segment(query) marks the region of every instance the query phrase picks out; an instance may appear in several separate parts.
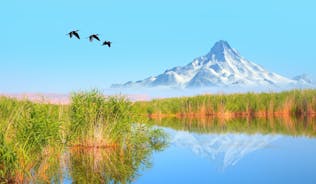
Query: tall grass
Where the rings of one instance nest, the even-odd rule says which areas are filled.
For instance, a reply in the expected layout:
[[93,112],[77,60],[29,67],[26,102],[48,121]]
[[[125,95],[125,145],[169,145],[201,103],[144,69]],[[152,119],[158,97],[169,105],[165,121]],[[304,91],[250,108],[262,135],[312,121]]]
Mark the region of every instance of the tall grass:
[[62,128],[62,119],[60,112],[61,106],[44,104],[35,104],[28,101],[19,101],[2,97],[0,99],[0,110],[1,116],[0,120],[1,124],[0,135],[0,181],[4,182],[8,182],[12,181],[17,182],[25,182],[30,181],[35,177],[29,172],[32,170],[36,170],[41,169],[41,165],[44,157],[53,153],[50,147],[54,147],[56,149],[62,147],[62,136],[61,132]]
[[[136,113],[133,104],[123,97],[104,97],[100,91],[92,90],[93,91],[74,93],[72,96],[72,103],[66,106],[60,105],[33,103],[29,101],[20,101],[4,97],[0,97],[0,183],[36,183],[38,182],[47,183],[61,179],[53,175],[57,172],[61,173],[63,153],[66,149],[78,146],[82,149],[90,148],[94,149],[111,147],[120,152],[125,152],[126,156],[128,151],[133,155],[137,151],[143,151],[148,149],[155,150],[161,149],[165,144],[164,140],[160,138],[165,135],[159,130],[144,124],[136,123],[141,120]],[[144,156],[150,154],[149,150]]]
[[216,115],[232,115],[263,116],[287,115],[300,116],[305,116],[316,113],[316,90],[294,90],[277,93],[257,93],[235,94],[227,94],[201,95],[193,97],[185,97],[161,99],[157,99],[147,102],[138,102],[134,104],[142,113],[152,115],[158,115],[162,114],[167,115],[190,116],[190,115],[201,116]]
[[133,109],[132,105],[128,100],[123,97],[106,97],[102,95],[102,93],[96,90],[89,92],[74,93],[72,96],[72,102],[70,108],[70,126],[69,131],[70,138],[73,144],[90,145],[109,145],[118,143],[122,142],[123,138],[131,132],[131,124],[134,122],[136,114],[133,113]]

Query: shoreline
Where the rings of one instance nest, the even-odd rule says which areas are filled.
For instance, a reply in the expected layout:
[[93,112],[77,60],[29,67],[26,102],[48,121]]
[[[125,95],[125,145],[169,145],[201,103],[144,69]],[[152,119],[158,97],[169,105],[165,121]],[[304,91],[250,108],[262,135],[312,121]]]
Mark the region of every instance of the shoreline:
[[311,118],[316,117],[316,112],[313,111],[305,114],[303,113],[297,114],[293,114],[289,112],[238,112],[228,112],[208,113],[185,113],[167,114],[159,113],[147,114],[147,117],[151,119],[172,118],[177,118],[181,119],[186,118],[192,118],[197,119],[202,118],[200,119],[211,118],[229,119],[238,118],[286,118],[313,117]]

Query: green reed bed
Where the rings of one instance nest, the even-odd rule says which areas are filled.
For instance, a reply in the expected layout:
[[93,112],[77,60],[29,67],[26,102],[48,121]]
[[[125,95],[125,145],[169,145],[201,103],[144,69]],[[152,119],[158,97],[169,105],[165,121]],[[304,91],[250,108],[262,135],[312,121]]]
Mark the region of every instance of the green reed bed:
[[224,94],[202,95],[191,97],[168,98],[164,99],[157,99],[147,102],[136,102],[135,105],[139,111],[145,114],[186,114],[195,113],[203,115],[210,115],[220,113],[249,113],[247,114],[256,113],[263,113],[267,114],[280,113],[291,115],[303,115],[315,114],[316,110],[316,90],[293,90],[277,93],[257,93],[235,94]]
[[43,157],[54,152],[51,148],[52,146],[55,150],[61,148],[62,136],[62,118],[60,115],[60,110],[62,107],[56,105],[36,104],[26,101],[19,101],[2,97],[0,99],[0,154],[0,182],[25,182],[23,178],[28,178],[30,182],[35,175],[28,172],[32,169],[37,169],[42,167]]
[[[134,111],[133,104],[123,97],[105,97],[97,90],[75,93],[72,96],[72,102],[68,105],[59,105],[35,103],[28,101],[20,101],[4,97],[0,97],[0,183],[30,183],[59,181],[63,173],[64,154],[69,149],[77,146],[81,149],[103,149],[111,147],[127,156],[128,151],[133,150],[132,153],[141,150],[159,150],[166,144],[160,137],[164,135],[161,130],[153,128],[147,125],[134,122],[141,122],[141,120]],[[57,172],[60,176],[55,176]],[[152,153],[147,151],[146,154]]]
[[134,122],[139,121],[138,115],[134,112],[134,108],[131,103],[124,97],[104,97],[101,92],[95,90],[90,92],[74,93],[72,96],[72,102],[70,106],[70,116],[69,135],[72,145],[92,146],[95,145],[112,145],[126,141],[126,140],[133,130]]
[[158,151],[166,146],[166,135],[159,129],[154,128],[147,124],[138,123],[145,121],[137,112],[133,104],[124,97],[119,96],[113,97],[105,97],[100,91],[94,90],[89,92],[81,92],[72,94],[72,102],[69,108],[70,121],[68,130],[69,140],[68,144],[71,148],[69,161],[71,165],[70,174],[74,182],[79,183],[85,182],[86,178],[89,178],[89,182],[96,183],[129,183],[137,177],[139,169],[150,167],[150,162],[149,158],[153,151]]

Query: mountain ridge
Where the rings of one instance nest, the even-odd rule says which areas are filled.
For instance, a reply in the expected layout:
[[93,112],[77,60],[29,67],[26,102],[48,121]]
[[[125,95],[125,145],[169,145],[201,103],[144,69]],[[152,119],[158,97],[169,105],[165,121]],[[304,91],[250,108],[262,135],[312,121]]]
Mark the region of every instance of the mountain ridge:
[[[123,87],[160,87],[187,88],[219,87],[236,86],[277,86],[294,85],[302,82],[302,77],[297,80],[288,78],[272,72],[268,71],[261,66],[242,57],[237,50],[232,48],[227,41],[221,40],[214,44],[214,45],[208,53],[202,56],[196,58],[191,62],[184,66],[179,66],[168,69],[164,72],[156,76],[152,76],[145,79],[134,82],[130,81],[123,84],[115,84],[111,86],[112,88]],[[308,81],[306,78],[304,82]]]

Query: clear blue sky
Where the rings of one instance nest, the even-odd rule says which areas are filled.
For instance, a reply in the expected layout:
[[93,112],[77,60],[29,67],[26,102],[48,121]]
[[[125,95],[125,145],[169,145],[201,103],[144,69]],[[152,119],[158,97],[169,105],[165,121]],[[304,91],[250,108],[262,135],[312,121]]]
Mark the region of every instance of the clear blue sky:
[[[47,1],[39,0],[2,0],[0,8],[0,92],[41,92],[64,93],[80,89],[101,88],[106,88],[113,83],[121,83],[131,80],[135,81],[153,75],[159,74],[168,68],[189,63],[196,57],[206,54],[217,40],[226,40],[246,58],[263,66],[269,70],[290,77],[304,73],[308,74],[314,81],[316,77],[316,20],[316,1],[310,0],[290,1],[282,0],[278,1],[272,0],[259,1],[247,0],[154,0],[92,0],[88,1],[56,0]],[[101,43],[89,43],[85,37],[92,33],[99,33],[102,40],[110,40],[114,43],[112,48],[100,47]],[[69,39],[65,34],[74,29],[80,29],[81,40]]]

